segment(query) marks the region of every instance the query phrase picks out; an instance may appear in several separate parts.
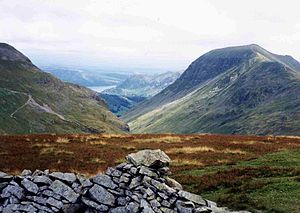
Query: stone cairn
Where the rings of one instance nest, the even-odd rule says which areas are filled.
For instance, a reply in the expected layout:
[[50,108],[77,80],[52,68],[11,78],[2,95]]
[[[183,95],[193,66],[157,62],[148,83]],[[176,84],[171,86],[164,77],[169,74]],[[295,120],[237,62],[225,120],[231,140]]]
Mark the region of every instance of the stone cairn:
[[160,150],[145,150],[130,154],[126,157],[127,162],[119,165],[114,168],[108,168],[105,174],[100,174],[90,178],[70,173],[54,172],[50,173],[49,170],[41,171],[37,170],[33,173],[29,170],[25,170],[18,176],[12,176],[0,171],[0,212],[6,213],[17,212],[95,212],[128,213],[142,212],[149,213],[173,213],[178,212],[182,213],[229,212],[226,208],[218,208],[215,203],[204,199],[200,196],[184,191],[178,182],[168,177],[170,159],[165,153]]

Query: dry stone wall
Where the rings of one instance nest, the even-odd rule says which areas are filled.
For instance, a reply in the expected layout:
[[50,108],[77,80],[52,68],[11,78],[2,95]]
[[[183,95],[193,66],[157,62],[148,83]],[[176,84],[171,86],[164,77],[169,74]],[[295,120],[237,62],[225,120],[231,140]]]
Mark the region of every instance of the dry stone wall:
[[170,158],[163,152],[159,150],[144,150],[139,152],[131,154],[127,156],[127,162],[119,165],[114,168],[108,168],[105,174],[100,174],[90,178],[87,178],[81,175],[69,173],[42,171],[37,170],[33,173],[29,170],[24,170],[21,175],[15,177],[0,171],[0,212],[6,213],[17,212],[87,212],[136,213],[134,212],[155,213],[204,213],[208,212],[225,213],[230,211],[225,208],[218,208],[215,203],[204,199],[200,196],[183,190],[181,185],[175,180],[168,177],[169,171]]

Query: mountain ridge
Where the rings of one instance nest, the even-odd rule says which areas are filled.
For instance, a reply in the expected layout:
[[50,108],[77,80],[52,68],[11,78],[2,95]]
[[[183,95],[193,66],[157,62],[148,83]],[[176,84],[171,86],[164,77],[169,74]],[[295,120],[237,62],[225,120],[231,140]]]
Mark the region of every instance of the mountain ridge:
[[[191,64],[178,80],[157,95],[138,106],[124,115],[123,118],[127,121],[134,132],[146,132],[157,133],[161,132],[184,133],[196,133],[203,132],[208,133],[247,134],[277,134],[281,133],[294,134],[299,134],[300,126],[298,120],[292,121],[293,116],[300,117],[297,112],[298,102],[295,98],[299,98],[300,86],[300,78],[298,66],[299,62],[295,63],[294,60],[289,57],[277,55],[271,53],[257,45],[248,45],[244,46],[232,47],[213,50],[201,56]],[[268,120],[272,120],[267,114],[266,109],[271,108],[269,113],[276,112],[284,117],[277,116],[274,122],[276,127],[266,127],[259,119],[259,115],[252,109],[259,109],[260,117]],[[270,103],[279,104],[277,109],[271,106]],[[285,96],[290,100],[283,102]],[[286,119],[282,124],[278,121]],[[259,108],[262,104],[268,104],[263,107]],[[297,107],[291,110],[293,104]],[[244,127],[239,126],[245,124]],[[250,123],[245,123],[246,120]]]
[[31,63],[29,59],[10,45],[6,44],[0,44],[0,96],[2,100],[0,110],[0,133],[5,134],[48,133],[76,133],[125,132],[129,129],[125,124],[114,116],[108,109],[104,101],[98,97],[96,93],[89,89],[73,84],[63,82],[50,74],[44,72]]

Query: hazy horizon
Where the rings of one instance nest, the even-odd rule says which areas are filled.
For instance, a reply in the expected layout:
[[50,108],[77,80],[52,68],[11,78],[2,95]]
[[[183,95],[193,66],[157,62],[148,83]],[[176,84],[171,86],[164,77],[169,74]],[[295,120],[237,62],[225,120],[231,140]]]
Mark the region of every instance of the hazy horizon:
[[191,62],[207,51],[218,48],[255,43],[274,53],[292,55],[295,59],[300,60],[300,16],[295,5],[295,1],[246,1],[230,0],[226,1],[206,0],[177,1],[173,0],[160,1],[126,0],[95,1],[63,0],[44,1],[36,0],[22,1],[0,0],[0,34],[1,42],[9,43],[24,53],[38,66],[62,66],[85,67],[108,71],[137,72],[152,73],[150,72],[180,71],[186,69]]

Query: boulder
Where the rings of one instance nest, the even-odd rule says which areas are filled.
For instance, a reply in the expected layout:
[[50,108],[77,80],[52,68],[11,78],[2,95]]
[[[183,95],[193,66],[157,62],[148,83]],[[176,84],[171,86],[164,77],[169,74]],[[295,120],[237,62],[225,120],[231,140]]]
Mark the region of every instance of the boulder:
[[142,165],[150,168],[154,168],[156,169],[161,168],[167,166],[170,164],[171,160],[164,152],[158,149],[159,150],[143,150],[136,153],[130,154],[126,157],[128,161],[136,166],[140,166]]

